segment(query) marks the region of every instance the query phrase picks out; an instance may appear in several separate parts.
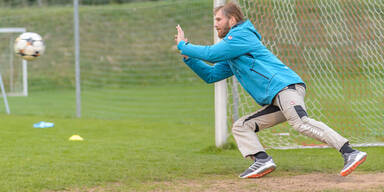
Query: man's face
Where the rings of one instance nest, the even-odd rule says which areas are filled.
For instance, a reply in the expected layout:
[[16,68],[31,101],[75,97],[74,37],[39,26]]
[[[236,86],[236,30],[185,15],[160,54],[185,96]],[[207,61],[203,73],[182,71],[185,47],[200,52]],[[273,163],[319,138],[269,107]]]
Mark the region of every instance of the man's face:
[[215,18],[215,22],[214,26],[216,29],[218,33],[219,38],[221,38],[221,39],[225,37],[229,31],[231,27],[230,27],[229,23],[229,19],[222,13],[222,10],[220,10],[216,13]]

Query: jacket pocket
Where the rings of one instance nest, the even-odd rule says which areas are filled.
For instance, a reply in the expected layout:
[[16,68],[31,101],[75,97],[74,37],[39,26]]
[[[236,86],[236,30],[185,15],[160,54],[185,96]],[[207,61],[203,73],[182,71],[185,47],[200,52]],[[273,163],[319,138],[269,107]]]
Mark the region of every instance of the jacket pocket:
[[268,80],[271,80],[269,78],[261,73],[258,72],[252,68],[249,69],[253,72],[254,72],[264,78]]

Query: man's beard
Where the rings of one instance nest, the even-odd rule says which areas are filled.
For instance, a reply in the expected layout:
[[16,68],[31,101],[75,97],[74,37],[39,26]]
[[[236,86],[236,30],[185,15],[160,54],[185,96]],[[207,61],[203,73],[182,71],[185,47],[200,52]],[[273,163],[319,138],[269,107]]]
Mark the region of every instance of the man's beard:
[[218,37],[221,39],[223,39],[228,33],[231,28],[229,25],[229,21],[225,26],[224,28],[219,31],[218,32]]

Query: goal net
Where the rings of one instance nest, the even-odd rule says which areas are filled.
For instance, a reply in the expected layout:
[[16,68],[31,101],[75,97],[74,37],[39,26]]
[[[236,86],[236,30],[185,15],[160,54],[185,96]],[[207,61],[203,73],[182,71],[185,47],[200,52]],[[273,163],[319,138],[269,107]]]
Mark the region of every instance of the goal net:
[[[338,1],[334,0],[318,1],[292,0],[239,0],[238,2],[248,18],[252,21],[262,37],[262,42],[287,65],[299,74],[307,84],[306,105],[310,116],[325,123],[349,140],[355,146],[384,145],[384,37],[384,5],[381,0]],[[321,143],[301,135],[291,128],[286,122],[282,124],[259,132],[260,139],[268,148],[291,148],[324,147]],[[242,88],[235,79],[227,79],[228,97],[228,125],[231,126],[235,120],[260,108]]]

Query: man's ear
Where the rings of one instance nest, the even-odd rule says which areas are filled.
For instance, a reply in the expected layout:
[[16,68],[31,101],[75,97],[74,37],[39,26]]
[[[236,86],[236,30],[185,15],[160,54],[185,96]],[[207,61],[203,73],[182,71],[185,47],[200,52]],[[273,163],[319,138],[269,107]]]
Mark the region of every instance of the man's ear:
[[231,16],[229,22],[230,26],[231,27],[232,27],[237,23],[235,17],[232,16],[232,18]]

